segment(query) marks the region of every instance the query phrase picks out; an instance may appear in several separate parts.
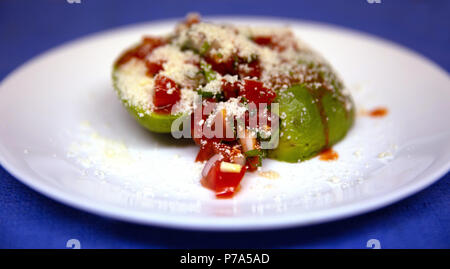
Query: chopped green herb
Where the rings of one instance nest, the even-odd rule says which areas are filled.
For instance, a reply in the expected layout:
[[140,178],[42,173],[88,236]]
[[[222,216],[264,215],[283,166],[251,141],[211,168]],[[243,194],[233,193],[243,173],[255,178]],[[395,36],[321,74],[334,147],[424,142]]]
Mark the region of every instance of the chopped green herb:
[[220,102],[225,100],[225,96],[224,96],[223,92],[218,92],[220,93],[216,93],[215,96],[214,96],[217,102]]
[[206,63],[202,61],[200,64],[200,68],[202,73],[204,76],[206,80],[206,82],[208,82],[212,81],[216,79],[216,72],[212,70],[211,65]]
[[207,42],[205,41],[202,45],[199,51],[200,56],[201,55],[205,55],[210,48],[212,46]]
[[255,149],[251,150],[243,153],[248,157],[261,156],[262,154],[262,152],[258,149]]
[[[252,165],[254,164],[251,162],[249,164],[252,168],[261,167],[262,165],[262,156],[256,155],[255,156],[251,156],[251,158],[256,157],[257,157],[258,160],[256,161],[258,161],[256,165]],[[249,157],[248,155],[247,157]]]
[[233,55],[232,58],[233,56],[233,67],[235,70],[238,66],[240,61],[237,55]]
[[262,165],[262,157],[260,156],[258,156],[258,160],[257,167],[261,167]]
[[203,97],[206,98],[210,98],[214,97],[214,93],[200,90],[197,90],[197,93]]

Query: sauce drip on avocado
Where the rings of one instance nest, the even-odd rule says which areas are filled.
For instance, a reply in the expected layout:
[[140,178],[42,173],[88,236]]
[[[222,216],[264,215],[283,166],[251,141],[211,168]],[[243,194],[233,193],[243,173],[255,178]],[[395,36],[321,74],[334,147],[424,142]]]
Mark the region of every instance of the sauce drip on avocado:
[[338,153],[331,148],[328,148],[324,150],[319,154],[319,160],[326,161],[334,161],[338,159],[339,157]]

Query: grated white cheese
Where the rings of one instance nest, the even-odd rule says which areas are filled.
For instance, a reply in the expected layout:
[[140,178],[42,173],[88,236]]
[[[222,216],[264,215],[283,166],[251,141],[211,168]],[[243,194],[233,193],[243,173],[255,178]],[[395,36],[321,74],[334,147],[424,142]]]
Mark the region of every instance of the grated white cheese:
[[217,104],[213,112],[206,120],[206,126],[211,127],[214,121],[218,114],[218,113],[222,113],[223,110],[225,110],[225,116],[227,120],[230,119],[243,119],[247,110],[247,108],[241,103],[240,102],[240,98],[231,98],[225,102],[221,102]]
[[222,84],[223,86],[222,78],[223,77],[218,74],[216,74],[216,78],[213,80],[209,82],[204,86],[200,88],[201,90],[205,92],[209,92],[215,94],[220,93],[222,90]]
[[192,78],[196,75],[199,69],[193,62],[199,62],[199,57],[189,50],[181,51],[179,47],[174,45],[169,44],[164,46],[157,48],[149,55],[148,60],[152,62],[162,62],[163,69],[159,74],[166,76],[174,81],[183,87],[188,88],[192,88],[196,86],[195,82]]
[[234,27],[230,26],[210,24],[201,22],[201,23],[195,24],[181,32],[177,42],[180,46],[187,43],[191,44],[197,49],[201,49],[204,43],[210,44],[215,54],[221,54],[225,60],[226,59],[234,54],[236,54],[243,58],[250,59],[258,48],[259,47],[244,35],[239,33],[239,31]]
[[116,80],[117,86],[120,90],[120,97],[124,100],[130,105],[141,108],[148,113],[151,111],[151,107],[153,94],[154,90],[154,80],[146,75],[147,70],[146,66],[144,62],[136,59],[131,59],[130,61],[120,66],[116,74]]
[[[239,80],[238,76],[216,74],[215,79],[205,84],[198,79],[200,71],[198,64],[201,60],[200,54],[206,43],[208,54],[221,55],[217,61],[225,61],[230,57],[238,56],[243,59],[251,60],[258,59],[261,70],[261,76],[259,80],[263,82],[264,86],[281,92],[293,83],[307,83],[312,88],[324,87],[336,91],[334,82],[341,83],[338,77],[332,75],[322,83],[316,82],[318,74],[323,72],[333,74],[331,68],[321,56],[312,50],[303,42],[297,39],[291,30],[286,27],[277,28],[263,27],[236,27],[228,25],[218,25],[201,22],[188,27],[182,27],[177,29],[171,43],[157,48],[150,54],[146,60],[162,64],[163,69],[160,73],[177,83],[181,91],[181,99],[174,107],[173,113],[185,112],[190,113],[195,106],[194,101],[197,95],[196,89],[215,94],[222,92],[223,81],[233,83]],[[125,100],[131,105],[139,107],[147,113],[152,111],[152,97],[154,93],[154,79],[146,75],[146,66],[143,60],[132,59],[121,66],[116,73],[118,87],[121,91],[121,98]],[[275,42],[284,48],[279,50],[264,46],[260,46],[251,40],[256,36],[269,36]],[[228,114],[241,114],[243,110],[235,105],[240,101],[230,100],[224,104],[219,104],[218,109],[225,108]],[[342,96],[348,96],[348,92],[344,89],[338,97],[344,101],[346,110],[352,110],[352,102]],[[251,71],[251,67],[246,63],[239,63],[239,70],[246,71]],[[315,66],[315,72],[310,73],[311,63]],[[174,90],[169,85],[167,93],[172,94]]]
[[182,90],[181,88],[181,97],[180,101],[176,104],[174,106],[172,110],[172,114],[185,113],[191,113],[194,109],[194,105],[196,98],[199,98],[199,95],[194,91],[190,89],[183,88]]

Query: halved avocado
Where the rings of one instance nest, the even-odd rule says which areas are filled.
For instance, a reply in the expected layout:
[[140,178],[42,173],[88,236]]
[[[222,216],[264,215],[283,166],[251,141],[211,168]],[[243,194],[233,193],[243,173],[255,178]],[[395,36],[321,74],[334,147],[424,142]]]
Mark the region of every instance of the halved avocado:
[[[295,85],[286,90],[279,92],[275,102],[279,102],[280,124],[280,134],[278,148],[268,151],[268,157],[274,159],[292,163],[302,161],[313,157],[322,150],[331,146],[343,138],[353,123],[354,117],[353,107],[350,111],[346,111],[345,104],[342,98],[350,98],[322,89],[311,89],[303,84],[299,85]],[[345,102],[352,102],[351,99],[345,99]]]
[[146,113],[145,109],[136,106],[130,105],[128,101],[122,98],[121,89],[117,85],[117,68],[114,68],[112,74],[113,84],[116,91],[123,104],[127,109],[129,113],[133,116],[140,125],[153,132],[162,133],[171,133],[171,127],[173,122],[183,114],[174,115],[151,112],[150,114]]

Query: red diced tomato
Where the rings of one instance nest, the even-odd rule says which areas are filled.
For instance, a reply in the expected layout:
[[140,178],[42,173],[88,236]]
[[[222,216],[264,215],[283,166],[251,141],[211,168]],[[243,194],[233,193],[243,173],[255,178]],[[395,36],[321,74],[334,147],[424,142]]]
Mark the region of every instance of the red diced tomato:
[[224,141],[234,141],[235,139],[234,122],[234,118],[227,114],[227,113],[226,109],[222,109],[216,113],[216,115],[213,126],[215,129],[215,133],[216,132],[220,131],[216,128],[220,128],[220,126],[218,127],[216,126],[217,122],[221,126],[222,132],[218,138],[220,138]]
[[246,68],[239,68],[239,70],[238,72],[240,77],[248,77],[255,78],[255,77],[259,79],[261,75],[261,69],[260,64],[258,60],[251,61],[253,62],[248,63]]
[[257,170],[257,169],[261,162],[260,158],[262,158],[259,156],[254,156],[252,157],[248,157],[247,160],[246,166],[248,170],[252,172]]
[[244,82],[243,91],[242,89],[240,95],[244,97],[249,101],[247,102],[252,102],[256,104],[257,105],[261,103],[265,103],[268,104],[272,103],[276,96],[275,92],[268,88],[264,87],[262,82],[254,80],[250,80],[246,79]]
[[238,189],[241,181],[246,171],[246,167],[244,166],[239,173],[224,172],[220,170],[220,164],[223,162],[221,161],[216,161],[209,171],[206,177],[202,179],[202,184],[206,187],[216,192],[216,197],[221,198],[228,198],[232,196]]
[[232,145],[218,142],[214,143],[214,150],[215,154],[219,154],[223,156],[223,161],[232,162],[234,161],[235,157],[241,153],[240,149],[236,147],[233,145]]
[[253,41],[259,45],[264,46],[268,46],[272,44],[272,37],[270,36],[257,36],[253,38]]
[[208,139],[204,137],[200,139],[196,140],[199,141],[200,149],[198,153],[196,158],[196,162],[201,162],[209,160],[212,156],[218,153],[217,146],[217,144],[221,144],[219,139],[211,138],[213,139]]
[[[206,62],[211,65],[211,69],[223,75],[227,74],[232,75],[239,75],[241,78],[246,77],[255,77],[260,78],[261,74],[261,69],[259,60],[254,60],[249,62],[245,59],[240,58],[236,56],[230,57],[226,59],[219,58],[214,55],[210,55],[205,57]],[[243,65],[247,65],[244,68]]]
[[185,25],[189,27],[194,24],[196,24],[200,22],[200,18],[199,14],[193,13],[190,14],[189,13],[184,23]]
[[205,59],[207,63],[211,65],[212,70],[216,71],[222,75],[228,74],[232,75],[236,75],[237,74],[237,70],[236,70],[234,61],[232,57],[224,61],[221,59],[216,57],[210,56],[206,56]]
[[224,79],[222,81],[222,89],[225,99],[227,100],[230,98],[238,97],[240,88],[239,87],[239,82],[235,82],[233,83],[229,82]]
[[[207,142],[211,140],[211,141],[215,141],[218,139],[213,138],[209,139],[204,135],[203,131],[203,127],[209,115],[206,115],[202,112],[207,111],[212,111],[214,108],[215,104],[215,100],[212,100],[206,99],[207,102],[203,102],[202,107],[196,108],[196,110],[191,115],[191,135],[194,141],[197,145],[203,145]],[[198,119],[194,117],[196,115],[201,115],[201,118]],[[203,123],[199,125],[200,121],[203,121]]]
[[282,40],[279,40],[279,36],[278,38],[276,38],[272,36],[255,36],[257,37],[253,37],[253,41],[259,45],[262,46],[268,47],[274,50],[281,51],[279,52],[286,50],[286,45],[293,46],[295,47],[293,42],[287,42],[292,40],[290,40],[290,36],[286,36],[282,37]]
[[144,59],[156,48],[165,44],[166,44],[166,40],[162,38],[159,37],[145,36],[142,41],[138,46],[127,51],[122,54],[121,57],[117,60],[115,66],[119,66],[127,62],[133,58]]
[[229,144],[221,143],[221,139],[214,138],[210,139],[202,138],[200,144],[200,150],[196,158],[196,161],[205,161],[209,160],[212,156],[216,154],[220,154],[223,158],[221,159],[224,161],[231,162],[235,162],[242,155],[240,147],[238,144]]
[[172,106],[176,104],[180,100],[181,96],[181,92],[178,86],[174,81],[167,77],[162,75],[157,75],[155,79],[155,91],[153,99],[153,103],[155,107],[155,111],[166,113],[170,113]]
[[277,117],[276,116],[276,114],[273,114],[273,115],[266,109],[259,109],[258,112],[258,123],[259,125],[264,124],[268,126],[269,127],[271,127],[271,116]]
[[156,62],[146,61],[145,64],[146,62],[147,71],[147,75],[152,77],[156,75],[161,71],[163,70],[163,62],[160,61]]
[[212,147],[212,143],[207,143],[206,141],[205,145],[202,145],[196,157],[196,162],[203,162],[208,160],[215,154],[214,152],[214,148]]

